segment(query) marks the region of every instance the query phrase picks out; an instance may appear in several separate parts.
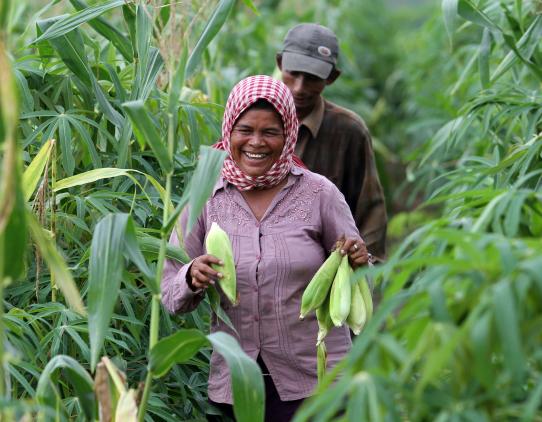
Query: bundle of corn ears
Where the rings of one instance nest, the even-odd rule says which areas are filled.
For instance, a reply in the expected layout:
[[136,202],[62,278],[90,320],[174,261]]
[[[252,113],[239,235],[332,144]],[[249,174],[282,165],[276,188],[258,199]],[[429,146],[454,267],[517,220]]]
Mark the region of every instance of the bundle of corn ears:
[[315,310],[319,328],[317,339],[317,358],[318,376],[319,382],[325,372],[327,356],[324,339],[333,325],[340,327],[345,321],[355,335],[359,334],[368,320],[372,317],[373,305],[371,294],[366,280],[363,276],[358,280],[351,280],[353,271],[349,264],[348,256],[339,254],[344,242],[338,241],[334,250],[318,270],[309,283],[302,296],[300,315],[301,320],[310,312]]

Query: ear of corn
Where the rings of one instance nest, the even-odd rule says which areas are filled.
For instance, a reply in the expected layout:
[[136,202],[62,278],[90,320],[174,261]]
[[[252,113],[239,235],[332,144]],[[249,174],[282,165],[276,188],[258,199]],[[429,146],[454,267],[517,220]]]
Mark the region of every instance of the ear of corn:
[[320,307],[316,309],[316,315],[319,328],[318,333],[316,347],[320,344],[327,335],[329,331],[333,326],[333,323],[329,314],[329,295]]
[[205,242],[206,245],[207,253],[216,257],[223,262],[223,266],[213,264],[212,267],[223,274],[223,278],[219,280],[219,284],[226,297],[232,302],[233,306],[238,304],[238,297],[236,289],[236,274],[235,265],[233,257],[233,252],[230,240],[227,234],[217,223],[213,222],[210,229]]
[[365,305],[363,297],[361,293],[360,287],[358,283],[351,283],[351,304],[349,314],[346,321],[348,325],[351,329],[354,334],[357,335],[361,332],[366,322],[367,318],[367,314]]
[[339,251],[343,243],[338,243],[336,248],[330,255],[318,270],[309,283],[303,294],[301,302],[300,319],[302,319],[311,311],[321,306],[328,295],[332,283],[341,261],[342,256]]
[[318,382],[320,383],[324,377],[326,372],[327,366],[327,352],[325,344],[326,343],[322,341],[317,347],[317,370]]
[[349,265],[348,258],[346,254],[341,261],[331,288],[329,310],[330,316],[335,326],[342,326],[350,311],[351,299],[351,294],[350,277],[353,272]]
[[358,285],[365,305],[367,315],[366,320],[369,321],[373,314],[373,305],[372,296],[367,282],[365,277],[363,277],[358,281]]

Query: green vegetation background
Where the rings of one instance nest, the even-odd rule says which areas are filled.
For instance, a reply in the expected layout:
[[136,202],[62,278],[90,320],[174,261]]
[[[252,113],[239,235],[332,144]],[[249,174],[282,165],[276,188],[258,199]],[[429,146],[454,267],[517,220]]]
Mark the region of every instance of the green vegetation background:
[[[344,74],[325,92],[327,98],[352,109],[366,120],[373,137],[391,219],[389,228],[390,257],[387,263],[367,272],[376,280],[376,293],[381,299],[373,319],[358,338],[351,353],[308,401],[295,420],[542,420],[542,247],[541,82],[542,82],[542,7],[539,0],[315,1],[314,0],[255,0],[256,14],[250,1],[207,0],[173,4],[178,15],[169,17],[170,1],[137,2],[140,9],[122,2],[100,16],[109,26],[108,37],[87,22],[63,36],[30,44],[53,23],[45,19],[74,12],[84,6],[79,0],[13,2],[3,32],[20,99],[20,118],[16,122],[17,145],[22,153],[24,169],[51,137],[57,140],[44,157],[52,157],[34,177],[36,184],[23,198],[32,209],[37,223],[27,223],[34,228],[31,242],[14,235],[17,224],[0,212],[0,274],[4,281],[3,349],[6,385],[1,409],[15,419],[28,415],[83,421],[96,412],[84,406],[92,393],[89,380],[101,355],[108,357],[126,376],[125,386],[135,389],[146,379],[147,420],[204,420],[210,343],[200,333],[208,333],[210,299],[196,312],[176,318],[159,311],[156,277],[165,255],[185,259],[181,249],[164,249],[177,204],[201,204],[221,160],[200,146],[211,145],[220,135],[220,118],[228,91],[241,77],[257,73],[275,74],[274,57],[286,32],[296,22],[320,22],[336,31],[341,45],[340,66]],[[160,340],[186,328],[201,342],[183,364],[164,366],[167,370],[157,371]],[[227,10],[228,19],[204,52],[195,47],[215,10]],[[32,224],[40,224],[55,241],[62,260],[58,261]],[[7,139],[10,104],[3,90],[1,135]],[[126,248],[124,253],[93,258],[104,245]],[[183,52],[202,52],[193,60],[194,67],[183,67]],[[2,174],[3,211],[9,194],[8,172]],[[89,318],[77,312],[77,297],[88,306]],[[3,144],[3,169],[7,169],[8,141]],[[95,299],[94,292],[112,292],[111,298]],[[28,253],[24,265],[16,253],[23,248]],[[66,279],[77,286],[77,294],[70,295]],[[141,3],[153,10],[146,20]],[[339,406],[346,404],[346,413],[335,417]],[[53,360],[64,354],[76,362]],[[330,385],[333,375],[340,372],[339,382]],[[249,417],[250,404],[239,405]],[[129,254],[130,244],[142,254]],[[191,70],[179,77],[178,68]]]

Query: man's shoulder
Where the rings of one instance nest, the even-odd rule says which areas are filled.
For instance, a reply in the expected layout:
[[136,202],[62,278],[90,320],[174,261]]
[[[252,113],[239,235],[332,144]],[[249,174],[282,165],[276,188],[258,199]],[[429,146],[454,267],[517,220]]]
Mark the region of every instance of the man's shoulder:
[[338,105],[328,100],[324,99],[324,118],[322,124],[332,127],[340,126],[344,129],[347,128],[348,130],[362,132],[365,134],[369,133],[367,126],[362,118],[355,112],[347,108]]

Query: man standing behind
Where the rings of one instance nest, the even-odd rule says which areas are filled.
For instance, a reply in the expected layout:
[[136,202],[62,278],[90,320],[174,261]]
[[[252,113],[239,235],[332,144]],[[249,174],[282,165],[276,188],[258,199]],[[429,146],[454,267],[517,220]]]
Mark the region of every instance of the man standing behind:
[[310,170],[323,175],[330,179],[344,195],[354,217],[358,228],[370,252],[378,261],[385,258],[385,243],[387,220],[384,196],[377,172],[370,133],[362,119],[353,112],[325,100],[321,95],[325,87],[333,83],[340,76],[340,70],[336,67],[339,48],[335,34],[327,28],[316,24],[299,24],[288,32],[284,40],[282,52],[277,54],[277,64],[282,74],[282,80],[292,92],[300,125],[298,139],[295,152],[300,157]]

